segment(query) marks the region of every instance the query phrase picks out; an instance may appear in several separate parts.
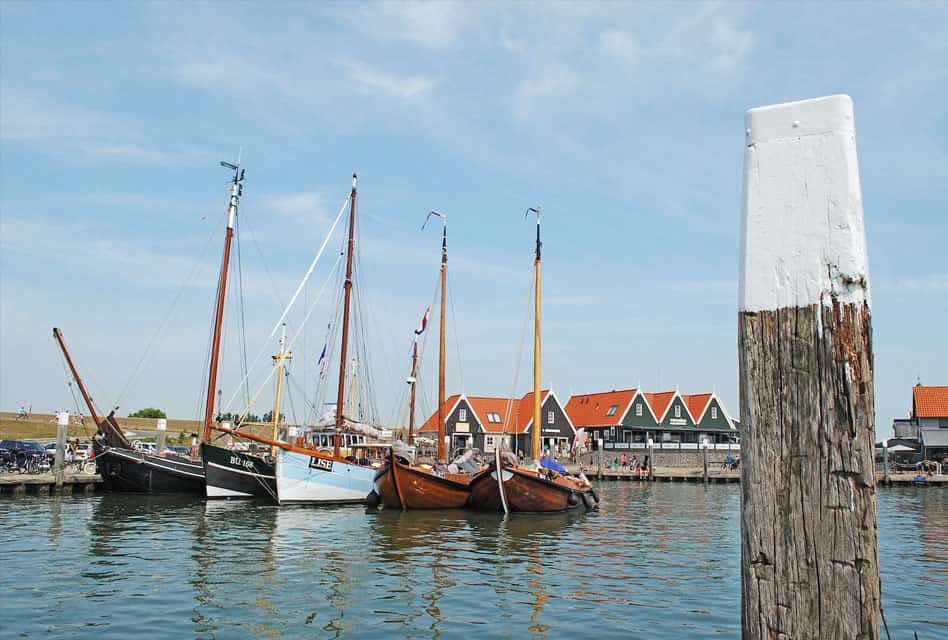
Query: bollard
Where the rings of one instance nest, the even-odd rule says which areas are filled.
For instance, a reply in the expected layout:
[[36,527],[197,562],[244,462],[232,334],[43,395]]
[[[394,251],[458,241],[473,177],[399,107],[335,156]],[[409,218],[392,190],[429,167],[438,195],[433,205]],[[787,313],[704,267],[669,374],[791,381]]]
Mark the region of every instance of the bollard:
[[603,446],[604,442],[602,438],[598,438],[598,463],[597,476],[601,481],[603,474]]
[[54,461],[54,475],[56,486],[61,487],[63,483],[64,477],[65,449],[67,436],[67,432],[70,418],[69,413],[60,411],[56,413],[57,425],[57,430],[56,449]]
[[167,431],[167,419],[162,418],[157,420],[156,454],[156,455],[160,456],[165,448]]
[[888,453],[888,449],[887,444],[883,444],[883,454],[884,476],[884,481],[887,486],[890,482],[889,472]]
[[647,442],[649,454],[649,466],[648,470],[649,480],[653,481],[655,480],[654,467],[654,442],[650,437]]
[[739,328],[740,414],[746,429],[742,429],[741,600],[742,638],[748,640],[779,638],[879,638],[880,584],[878,565],[874,445],[873,360],[871,345],[871,301],[852,102],[848,96],[834,96],[753,109],[747,112],[741,240]]
[[702,444],[703,456],[703,478],[706,485],[709,481],[708,453],[708,444],[707,440],[703,440]]

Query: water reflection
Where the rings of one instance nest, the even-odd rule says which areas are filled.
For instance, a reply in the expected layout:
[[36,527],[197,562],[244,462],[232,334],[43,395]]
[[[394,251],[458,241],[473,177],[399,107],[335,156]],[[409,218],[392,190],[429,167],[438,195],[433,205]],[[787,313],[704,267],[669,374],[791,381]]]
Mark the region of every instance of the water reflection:
[[[241,501],[211,503],[168,496],[47,496],[0,500],[0,547],[5,610],[31,612],[5,619],[3,630],[11,635],[71,637],[264,638],[305,637],[379,638],[541,637],[647,637],[651,640],[739,636],[739,486],[630,483],[603,484],[603,507],[599,513],[502,516],[476,513],[370,512],[358,507],[285,509]],[[893,637],[938,637],[948,626],[944,587],[948,573],[948,501],[945,489],[908,487],[879,489],[879,541],[885,611]]]

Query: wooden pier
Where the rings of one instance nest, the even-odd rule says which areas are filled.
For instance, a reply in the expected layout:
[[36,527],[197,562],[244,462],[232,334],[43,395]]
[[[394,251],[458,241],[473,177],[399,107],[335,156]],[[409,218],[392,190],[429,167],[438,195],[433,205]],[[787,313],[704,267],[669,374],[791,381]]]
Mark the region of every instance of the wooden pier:
[[7,495],[45,495],[53,493],[71,494],[75,493],[92,494],[102,481],[98,474],[71,473],[64,474],[61,482],[58,481],[54,472],[39,474],[10,474],[0,475],[0,494]]

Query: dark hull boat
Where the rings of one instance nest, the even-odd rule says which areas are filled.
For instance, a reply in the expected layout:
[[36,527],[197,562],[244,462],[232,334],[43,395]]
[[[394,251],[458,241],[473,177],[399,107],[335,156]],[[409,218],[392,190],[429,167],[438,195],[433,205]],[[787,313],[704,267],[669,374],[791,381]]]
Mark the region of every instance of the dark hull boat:
[[498,477],[496,464],[492,464],[487,470],[479,474],[471,483],[470,505],[477,510],[500,512],[545,513],[579,510],[587,511],[597,509],[600,501],[592,486],[572,477],[549,473],[545,470],[535,471],[515,466],[505,466]]
[[226,498],[264,498],[277,501],[275,465],[261,458],[202,442],[201,453],[206,483],[206,495],[209,499]]
[[176,456],[157,456],[130,449],[111,447],[101,440],[97,440],[94,445],[96,468],[107,490],[148,493],[180,493],[203,494],[205,489],[205,474],[201,464]]
[[441,509],[462,508],[467,506],[470,495],[470,483],[474,476],[467,474],[438,474],[432,470],[410,464],[405,460],[391,453],[387,464],[377,473],[375,481],[376,490],[386,508],[401,509]]

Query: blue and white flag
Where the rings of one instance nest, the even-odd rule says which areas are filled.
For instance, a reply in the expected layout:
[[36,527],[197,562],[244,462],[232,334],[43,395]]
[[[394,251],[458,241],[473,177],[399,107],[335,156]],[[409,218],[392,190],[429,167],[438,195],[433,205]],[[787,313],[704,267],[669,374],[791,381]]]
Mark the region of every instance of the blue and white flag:
[[317,364],[319,369],[319,374],[321,380],[323,378],[325,373],[327,360],[326,359],[326,354],[328,343],[324,343],[324,347],[323,348]]

